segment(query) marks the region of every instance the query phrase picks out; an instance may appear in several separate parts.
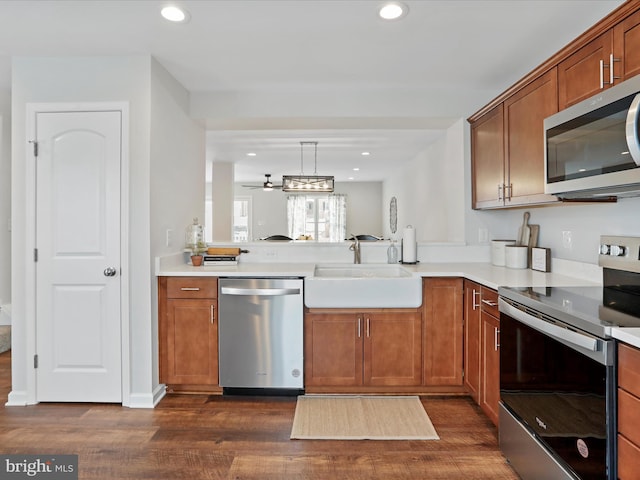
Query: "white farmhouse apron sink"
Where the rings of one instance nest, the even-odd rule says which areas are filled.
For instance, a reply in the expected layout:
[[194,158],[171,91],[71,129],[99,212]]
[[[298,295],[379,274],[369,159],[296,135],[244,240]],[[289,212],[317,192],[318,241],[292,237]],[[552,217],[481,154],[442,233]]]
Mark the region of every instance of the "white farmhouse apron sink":
[[422,303],[422,278],[399,265],[391,264],[319,264],[315,266],[314,276],[305,278],[305,305],[310,308],[418,308]]

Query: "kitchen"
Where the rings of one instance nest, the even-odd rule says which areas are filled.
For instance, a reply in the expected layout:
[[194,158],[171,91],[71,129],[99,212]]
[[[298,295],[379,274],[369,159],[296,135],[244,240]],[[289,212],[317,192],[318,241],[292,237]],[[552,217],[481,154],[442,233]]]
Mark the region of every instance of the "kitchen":
[[[131,195],[131,252],[147,258],[141,263],[131,263],[131,341],[137,348],[131,375],[132,396],[144,403],[152,402],[153,390],[158,383],[155,375],[157,361],[156,328],[153,322],[155,295],[150,277],[152,257],[171,252],[164,246],[165,230],[171,228],[178,234],[193,214],[193,205],[201,203],[202,191],[192,187],[183,176],[191,162],[198,169],[201,150],[195,149],[185,140],[183,146],[166,140],[163,127],[171,131],[174,126],[156,125],[157,118],[176,107],[168,103],[158,103],[147,95],[139,95],[153,82],[152,94],[171,84],[155,61],[109,59],[99,62],[88,59],[81,63],[67,60],[19,58],[15,60],[13,67],[13,101],[19,104],[35,101],[66,101],[75,93],[81,100],[133,98],[140,101],[131,103],[140,122],[135,124],[136,131],[151,131],[151,141],[132,141],[132,157],[139,161],[131,171],[131,183],[136,186]],[[600,233],[637,234],[632,228],[637,200],[631,199],[608,205],[575,205],[534,210],[533,217],[542,226],[540,244],[552,248],[559,258],[594,264]],[[476,212],[470,209],[470,179],[468,175],[468,144],[463,149],[464,187],[456,190],[465,192],[461,216],[464,220],[462,239],[458,228],[454,240],[478,246],[479,230],[484,229],[494,238],[510,238],[521,217],[521,211]],[[26,197],[14,188],[12,226],[14,264],[23,264],[28,256],[24,240]],[[17,159],[24,158],[25,148],[19,139],[23,137],[24,114],[15,104],[11,123],[15,125],[12,144],[14,184],[21,184],[25,174]],[[378,101],[358,112],[344,104],[330,110],[336,115],[360,117],[402,111],[405,116],[410,116],[420,108],[419,101],[402,109],[382,108]],[[223,116],[225,107],[239,115],[251,115],[247,105],[214,100],[203,95],[194,95],[192,101],[198,109],[205,109],[209,100]],[[25,307],[20,300],[25,293],[25,273],[14,268],[13,313],[18,318],[25,314]],[[253,116],[260,117],[270,113],[280,116],[287,106],[283,95],[275,95],[272,102],[254,105]],[[28,392],[26,359],[14,359],[17,380],[13,382],[16,392]],[[452,143],[461,148],[468,140],[464,121],[460,121],[451,129]],[[105,83],[85,90],[68,76],[86,75]],[[179,188],[184,212],[162,193],[169,188]],[[478,96],[472,103],[477,109],[504,88],[494,87],[492,91]],[[614,7],[608,4],[593,19],[565,40],[570,40]],[[49,78],[64,79],[54,88],[36,72],[49,71]],[[458,117],[465,118],[471,110],[460,105]],[[562,243],[564,231],[571,232],[569,247]],[[456,97],[448,100],[449,104],[464,100],[458,91]],[[328,103],[315,115],[323,115],[332,103]],[[365,91],[357,94],[364,102],[368,99]],[[100,89],[110,92],[117,88],[123,89],[106,96]],[[181,165],[176,166],[172,158],[183,158]],[[557,50],[560,45],[553,45],[546,56]],[[148,80],[149,68],[154,72],[154,79]],[[193,135],[198,138],[199,132],[187,132],[184,136]],[[522,73],[538,62],[531,61]],[[123,78],[135,78],[131,83],[124,82]],[[18,340],[28,344],[24,334]],[[304,113],[303,109],[295,109],[299,116]],[[429,109],[438,113],[437,104]],[[427,229],[417,227],[426,235]],[[513,82],[520,74],[513,74]]]

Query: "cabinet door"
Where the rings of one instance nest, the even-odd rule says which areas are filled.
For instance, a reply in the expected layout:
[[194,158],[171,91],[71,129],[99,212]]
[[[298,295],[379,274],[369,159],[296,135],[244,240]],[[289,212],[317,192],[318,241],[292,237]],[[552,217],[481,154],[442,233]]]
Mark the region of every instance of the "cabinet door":
[[416,386],[421,384],[422,376],[422,321],[420,312],[388,312],[388,313],[364,314],[364,384],[374,386]]
[[480,406],[483,410],[496,426],[498,426],[498,405],[500,396],[499,389],[499,367],[500,363],[499,352],[499,320],[486,312],[482,310],[481,315],[481,338],[482,356],[481,375]]
[[362,385],[364,320],[362,315],[346,314],[323,314],[306,314],[305,319],[305,384],[309,386],[357,386]]
[[554,68],[519,91],[504,102],[505,142],[505,156],[508,187],[505,204],[510,205],[528,204],[557,201],[555,197],[548,195],[544,195],[545,177],[544,144],[544,131],[543,122],[546,117],[558,112],[557,70]]
[[479,209],[503,206],[505,176],[504,169],[504,141],[503,104],[500,104],[477,120],[471,126],[472,172],[472,186],[473,208]]
[[614,81],[619,83],[636,75],[640,74],[640,11],[631,15],[614,27],[614,56],[621,60],[614,62],[614,73],[616,77],[620,77],[620,79]]
[[464,298],[464,319],[465,323],[464,336],[464,383],[473,399],[479,403],[480,379],[480,294],[481,288],[479,284],[466,280],[464,282],[465,289]]
[[[610,29],[568,57],[558,65],[558,91],[559,109],[561,110],[592,96],[608,87],[609,77],[609,67],[600,68],[600,62],[608,66],[611,53],[613,53],[613,34]],[[601,85],[601,74],[603,83]]]
[[425,322],[424,345],[424,385],[462,385],[463,349],[463,280],[459,278],[424,278],[423,306]]
[[162,381],[168,384],[183,384],[218,385],[218,351],[217,322],[215,316],[216,307],[214,299],[168,299],[167,303],[166,324],[166,371]]

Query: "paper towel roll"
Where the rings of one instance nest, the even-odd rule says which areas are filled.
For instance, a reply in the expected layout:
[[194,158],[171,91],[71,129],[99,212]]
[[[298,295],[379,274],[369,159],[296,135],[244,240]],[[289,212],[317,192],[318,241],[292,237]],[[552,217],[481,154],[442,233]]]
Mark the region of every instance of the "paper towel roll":
[[403,232],[402,243],[402,263],[416,263],[417,259],[417,255],[416,234],[415,229],[410,225],[405,228]]

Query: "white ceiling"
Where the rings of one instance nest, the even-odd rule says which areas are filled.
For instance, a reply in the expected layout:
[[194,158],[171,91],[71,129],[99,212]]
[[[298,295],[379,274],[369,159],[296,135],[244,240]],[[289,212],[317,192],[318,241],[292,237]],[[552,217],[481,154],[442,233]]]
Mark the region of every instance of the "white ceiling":
[[[406,0],[410,13],[400,21],[384,22],[375,16],[379,0],[187,0],[175,2],[190,11],[191,21],[185,24],[170,24],[159,16],[160,7],[170,2],[162,0],[17,1],[1,0],[0,5],[0,87],[10,87],[10,56],[82,56],[151,54],[191,92],[281,92],[293,88],[310,92],[337,89],[379,89],[385,92],[413,89],[484,90],[498,94],[623,2],[619,0]],[[330,125],[318,130],[230,130],[210,132],[208,143],[211,158],[238,163],[236,179],[261,181],[262,174],[300,173],[300,141],[318,141],[318,174],[333,174],[342,181],[358,166],[357,180],[381,180],[389,169],[416,156],[442,130],[410,127],[395,130],[339,128]],[[305,173],[311,173],[313,156],[305,151]],[[365,164],[360,152],[366,150],[372,153]],[[246,154],[251,151],[258,153],[251,164]]]

